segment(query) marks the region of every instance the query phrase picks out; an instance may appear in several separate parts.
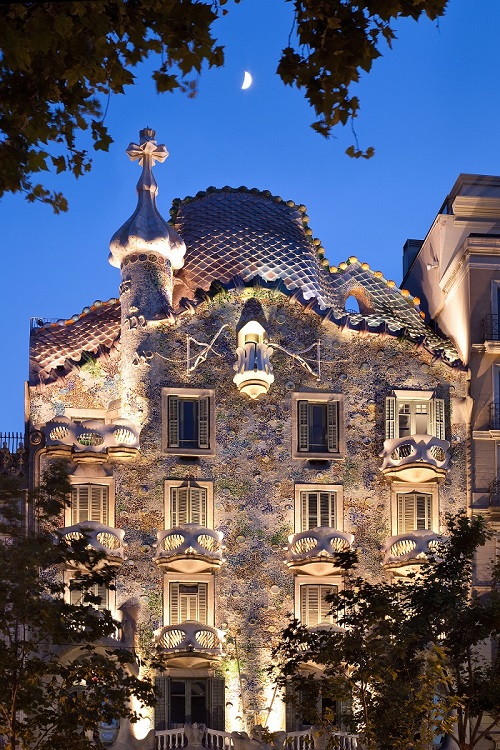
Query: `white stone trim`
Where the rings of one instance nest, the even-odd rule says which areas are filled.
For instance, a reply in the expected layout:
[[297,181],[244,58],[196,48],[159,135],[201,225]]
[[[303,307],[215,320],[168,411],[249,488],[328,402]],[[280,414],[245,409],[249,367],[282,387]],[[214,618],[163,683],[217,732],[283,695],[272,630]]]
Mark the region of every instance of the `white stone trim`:
[[431,531],[435,533],[440,533],[439,514],[439,488],[437,482],[421,483],[399,482],[391,482],[390,526],[391,530],[390,536],[394,536],[398,535],[398,505],[397,494],[408,494],[417,493],[428,494],[432,495],[431,504]]
[[[102,467],[98,465],[94,466],[84,464],[80,467],[86,472],[81,474],[74,474],[67,477],[72,486],[93,484],[91,485],[103,485],[108,487],[108,524],[111,528],[115,526],[115,495],[114,480],[113,476],[100,476],[98,472],[102,471]],[[65,518],[65,526],[71,526],[71,505],[65,508],[64,516]]]
[[[194,388],[176,387],[163,387],[161,391],[162,427],[162,452],[169,455],[198,456],[215,455],[215,391],[212,389]],[[178,396],[179,398],[194,399],[198,399],[208,397],[209,401],[209,441],[210,445],[209,449],[199,448],[168,447],[168,396]]]
[[[344,458],[345,452],[344,423],[344,398],[342,394],[330,392],[318,391],[298,391],[291,394],[292,402],[291,417],[292,421],[291,430],[292,439],[291,454],[291,459],[310,460],[336,460]],[[338,452],[324,452],[326,453],[298,451],[298,401],[306,401],[316,403],[327,403],[335,400],[338,404],[337,424],[338,436]]]
[[214,498],[213,481],[206,481],[195,479],[189,479],[184,478],[180,479],[164,479],[164,517],[165,529],[172,528],[170,508],[171,504],[170,499],[171,489],[180,487],[188,481],[206,490],[207,492],[207,506],[206,510],[207,522],[206,528],[213,529],[214,519]]
[[173,572],[164,574],[163,583],[163,618],[164,626],[171,625],[170,619],[169,596],[169,589],[170,583],[188,583],[192,584],[207,583],[207,625],[215,628],[215,604],[214,577],[211,573],[187,574]]
[[344,512],[343,489],[343,485],[339,484],[296,483],[294,486],[295,497],[294,502],[294,533],[301,532],[301,516],[302,510],[300,493],[304,491],[332,492],[336,493],[335,503],[336,529],[342,532],[344,531]]

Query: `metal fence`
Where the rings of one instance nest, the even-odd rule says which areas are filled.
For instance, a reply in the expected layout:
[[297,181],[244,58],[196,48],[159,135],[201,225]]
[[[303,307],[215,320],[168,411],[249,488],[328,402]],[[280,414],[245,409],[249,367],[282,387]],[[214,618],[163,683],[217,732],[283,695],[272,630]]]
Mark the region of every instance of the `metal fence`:
[[12,454],[16,453],[20,448],[24,447],[23,441],[24,439],[24,434],[20,432],[8,432],[6,433],[0,434],[0,448],[5,450],[6,449]]

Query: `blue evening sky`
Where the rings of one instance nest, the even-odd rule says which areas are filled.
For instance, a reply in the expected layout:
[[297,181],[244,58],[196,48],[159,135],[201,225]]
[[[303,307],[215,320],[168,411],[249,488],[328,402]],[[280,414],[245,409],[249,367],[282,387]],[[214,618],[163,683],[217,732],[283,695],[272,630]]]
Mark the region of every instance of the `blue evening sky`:
[[[157,95],[150,77],[151,65],[137,71],[137,86],[110,102],[106,121],[115,140],[108,154],[96,152],[93,172],[77,181],[63,175],[51,182],[69,198],[70,208],[66,215],[55,216],[47,206],[27,204],[21,196],[7,196],[0,204],[4,264],[1,278],[0,313],[3,324],[4,365],[1,372],[0,432],[23,429],[23,381],[27,378],[29,317],[68,318],[95,300],[118,296],[119,272],[107,262],[109,238],[134,210],[138,169],[123,152],[144,125],[156,128],[158,141],[166,144],[171,156],[156,169],[159,209],[167,219],[172,198],[195,194],[209,186],[257,187],[307,205],[313,235],[321,239],[330,262],[337,264],[353,254],[400,284],[402,246],[407,238],[423,238],[459,173],[500,174],[499,36],[500,8],[499,0],[450,0],[448,14],[437,24],[427,21],[398,23],[395,47],[378,60],[357,88],[362,108],[356,127],[361,147],[376,146],[376,156],[369,161],[348,159],[343,153],[352,140],[349,128],[338,132],[335,139],[326,140],[309,129],[313,116],[300,92],[284,86],[275,74],[280,51],[286,45],[291,23],[291,4],[280,0],[244,0],[216,25],[220,41],[227,47],[225,68],[203,72],[197,97],[191,100],[180,94]],[[244,70],[250,71],[255,81],[249,91],[240,90]]]

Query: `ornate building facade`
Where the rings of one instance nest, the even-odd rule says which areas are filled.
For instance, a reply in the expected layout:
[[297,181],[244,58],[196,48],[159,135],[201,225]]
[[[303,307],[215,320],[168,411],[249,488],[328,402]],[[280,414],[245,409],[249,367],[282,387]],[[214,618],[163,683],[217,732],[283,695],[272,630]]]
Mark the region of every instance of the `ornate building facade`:
[[[174,203],[167,223],[156,207],[157,185],[151,168],[169,155],[147,128],[127,152],[141,167],[136,211],[111,238],[110,262],[120,270],[119,297],[95,302],[73,318],[55,323],[38,321],[31,333],[28,399],[30,481],[35,484],[47,463],[60,456],[68,460],[73,493],[61,533],[85,532],[96,549],[104,549],[116,566],[116,591],[101,591],[103,603],[128,624],[121,633],[146,657],[154,645],[162,650],[167,668],[156,676],[161,695],[157,710],[137,725],[119,727],[115,747],[169,746],[169,737],[187,723],[201,722],[215,733],[248,730],[258,724],[291,733],[307,729],[306,721],[288,712],[269,675],[272,649],[292,613],[309,627],[332,624],[324,596],[343,584],[334,553],[356,547],[364,574],[372,580],[407,575],[434,547],[446,514],[474,505],[485,510],[489,502],[485,487],[489,476],[473,481],[467,468],[471,405],[462,330],[440,324],[446,335],[429,325],[430,316],[438,320],[432,290],[417,277],[425,242],[410,268],[407,282],[423,302],[353,256],[333,267],[309,226],[305,207],[258,190],[214,188]],[[494,453],[497,435],[478,407],[473,439],[478,451]],[[499,357],[493,344],[481,343],[477,357]]]

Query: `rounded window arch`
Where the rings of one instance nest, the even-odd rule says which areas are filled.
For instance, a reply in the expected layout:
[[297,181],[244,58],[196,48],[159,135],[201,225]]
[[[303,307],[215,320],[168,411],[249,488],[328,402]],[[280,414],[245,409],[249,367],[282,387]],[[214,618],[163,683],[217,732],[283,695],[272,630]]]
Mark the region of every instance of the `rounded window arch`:
[[356,286],[347,292],[344,302],[344,309],[348,312],[364,315],[368,315],[374,312],[372,301],[370,296],[364,288],[360,286]]

